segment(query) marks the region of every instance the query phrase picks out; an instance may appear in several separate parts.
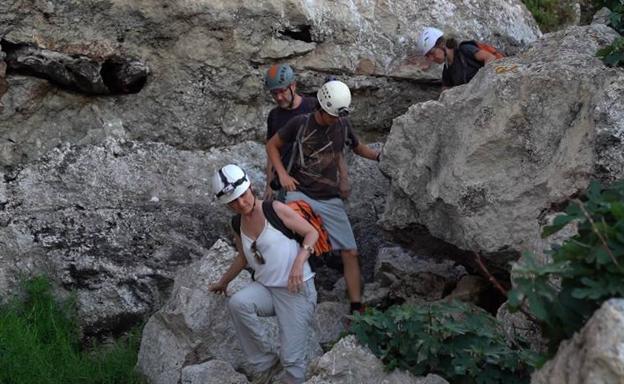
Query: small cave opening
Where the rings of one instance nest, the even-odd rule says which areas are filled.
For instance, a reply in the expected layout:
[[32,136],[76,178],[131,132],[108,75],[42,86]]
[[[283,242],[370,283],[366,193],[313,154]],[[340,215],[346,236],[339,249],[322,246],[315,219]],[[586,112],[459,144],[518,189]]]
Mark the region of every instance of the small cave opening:
[[313,42],[311,31],[311,25],[298,25],[293,27],[278,31],[283,36],[289,37],[293,39],[309,43]]
[[137,60],[128,59],[119,57],[112,57],[105,60],[101,66],[100,74],[105,85],[110,90],[111,94],[132,94],[140,92],[146,83],[149,72],[145,64]]
[[147,82],[150,70],[146,63],[134,58],[115,55],[104,58],[93,58],[85,55],[71,54],[43,49],[29,43],[18,43],[0,40],[1,47],[8,74],[15,73],[45,79],[65,89],[89,95],[100,95],[131,94],[140,92]]

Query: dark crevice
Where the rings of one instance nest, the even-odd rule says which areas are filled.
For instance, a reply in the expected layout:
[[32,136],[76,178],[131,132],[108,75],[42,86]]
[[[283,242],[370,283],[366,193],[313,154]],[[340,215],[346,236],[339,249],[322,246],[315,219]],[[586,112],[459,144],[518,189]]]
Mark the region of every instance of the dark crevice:
[[144,64],[136,60],[130,60],[118,57],[112,57],[102,63],[100,73],[105,85],[114,94],[131,94],[140,92],[146,83],[147,79],[147,73],[144,69]]
[[45,79],[58,86],[65,89],[89,95],[109,95],[138,93],[145,86],[150,70],[144,62],[130,57],[123,57],[115,55],[103,58],[94,58],[82,55],[72,55],[40,48],[32,44],[10,42],[6,40],[1,40],[2,51],[7,55],[5,59],[8,74],[15,73]]
[[[418,225],[413,225],[405,229],[395,230],[392,234],[392,240],[419,255],[428,255],[436,260],[451,260],[465,268],[469,274],[482,276],[488,282],[488,276],[482,271],[477,262],[475,252],[464,250],[431,235],[425,227]],[[520,258],[518,252],[511,250],[501,250],[490,254],[481,254],[483,262],[491,275],[506,289],[511,289],[510,265],[506,262]],[[477,304],[488,312],[495,314],[499,307],[505,302],[506,298],[490,283]]]
[[296,40],[303,41],[309,43],[313,42],[311,31],[311,25],[300,25],[278,31],[283,36],[289,37]]

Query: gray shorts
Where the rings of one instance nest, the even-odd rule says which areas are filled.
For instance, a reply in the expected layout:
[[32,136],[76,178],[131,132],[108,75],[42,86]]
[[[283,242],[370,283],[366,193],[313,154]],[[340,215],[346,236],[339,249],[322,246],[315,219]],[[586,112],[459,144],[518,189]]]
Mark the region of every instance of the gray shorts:
[[294,192],[288,192],[286,196],[286,202],[297,200],[305,200],[317,214],[320,215],[323,221],[323,225],[328,233],[333,250],[357,250],[357,247],[353,232],[342,199],[338,198],[334,198],[326,200],[315,200],[301,192],[296,191]]

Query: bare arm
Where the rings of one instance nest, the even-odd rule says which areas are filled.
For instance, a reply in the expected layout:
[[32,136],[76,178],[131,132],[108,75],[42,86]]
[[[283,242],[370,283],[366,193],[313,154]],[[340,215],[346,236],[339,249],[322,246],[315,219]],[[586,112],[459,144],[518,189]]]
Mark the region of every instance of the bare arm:
[[267,153],[268,158],[271,163],[275,169],[279,178],[280,183],[285,189],[289,191],[293,191],[296,189],[296,185],[299,184],[295,179],[289,176],[281,159],[279,151],[282,146],[284,145],[284,141],[279,137],[279,134],[275,134],[267,143],[266,147]]
[[479,50],[474,54],[475,59],[486,64],[495,60],[496,58],[493,54],[484,50]]
[[226,290],[228,285],[242,270],[247,265],[247,261],[243,255],[242,244],[239,236],[236,233],[235,238],[235,242],[237,250],[237,255],[228,269],[222,276],[219,281],[209,286],[209,290],[213,292],[218,293],[226,294]]
[[374,149],[369,147],[360,141],[359,144],[353,150],[353,152],[362,157],[372,160],[378,160],[378,155],[379,157],[380,152]]
[[[286,227],[304,237],[302,243],[312,247],[318,239],[318,233],[314,227],[289,207],[281,202],[274,202],[273,206],[277,214],[284,223]],[[311,254],[301,246],[291,269],[288,282],[288,289],[292,292],[296,292],[303,283],[303,266]]]

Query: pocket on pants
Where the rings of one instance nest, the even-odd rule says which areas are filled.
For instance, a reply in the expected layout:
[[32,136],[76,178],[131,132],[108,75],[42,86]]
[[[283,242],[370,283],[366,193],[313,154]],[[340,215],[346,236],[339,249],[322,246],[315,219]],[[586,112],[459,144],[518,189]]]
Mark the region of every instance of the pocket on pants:
[[317,302],[317,294],[314,283],[314,279],[312,278],[304,282],[304,286],[300,293],[304,295],[306,299],[307,302],[311,304],[314,308],[316,308]]

